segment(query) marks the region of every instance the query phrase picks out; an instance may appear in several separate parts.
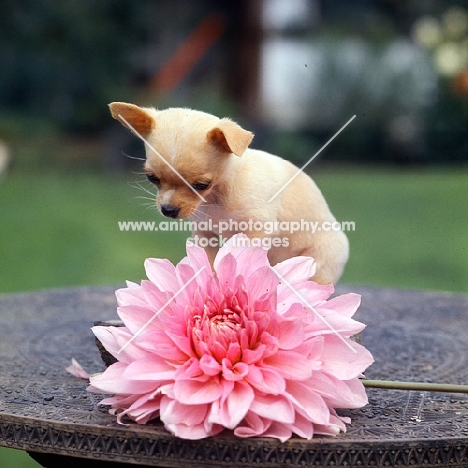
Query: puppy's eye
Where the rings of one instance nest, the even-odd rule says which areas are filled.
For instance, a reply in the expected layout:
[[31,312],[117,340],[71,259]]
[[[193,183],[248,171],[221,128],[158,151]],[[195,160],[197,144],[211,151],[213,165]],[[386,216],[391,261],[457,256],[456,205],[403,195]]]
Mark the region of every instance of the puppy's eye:
[[160,179],[153,174],[151,173],[146,173],[146,176],[149,181],[150,182],[156,185],[159,185],[160,183]]
[[205,190],[209,188],[211,184],[211,182],[197,182],[193,184],[192,185],[192,186],[195,190],[200,191],[201,191]]

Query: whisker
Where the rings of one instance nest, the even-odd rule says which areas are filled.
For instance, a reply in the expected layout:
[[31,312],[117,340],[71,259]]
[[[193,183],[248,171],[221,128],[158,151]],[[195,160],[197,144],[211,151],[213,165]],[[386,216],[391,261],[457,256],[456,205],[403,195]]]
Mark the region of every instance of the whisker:
[[147,197],[143,196],[136,196],[132,198],[135,199],[141,199],[151,201],[154,205],[155,203],[155,202],[154,198]]
[[156,194],[152,192],[141,184],[142,183],[137,182],[133,185],[131,184],[132,187],[142,191],[152,196],[152,197],[156,197]]
[[192,213],[191,217],[193,217],[195,221],[199,221],[198,222],[207,220],[208,219],[209,219],[208,215],[202,211],[199,211],[198,208]]
[[155,211],[159,213],[159,211],[154,203],[147,203],[142,205],[147,209],[145,210],[151,210]]
[[197,222],[199,222],[201,219],[201,213],[196,210],[191,214],[190,218],[194,221]]
[[127,158],[135,160],[144,161],[146,161],[146,158],[143,158],[132,156],[122,151],[122,155],[126,157]]

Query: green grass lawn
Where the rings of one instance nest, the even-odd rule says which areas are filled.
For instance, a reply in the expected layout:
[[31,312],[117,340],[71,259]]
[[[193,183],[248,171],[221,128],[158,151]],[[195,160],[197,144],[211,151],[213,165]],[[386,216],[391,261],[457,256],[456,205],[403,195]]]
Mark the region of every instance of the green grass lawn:
[[[167,257],[176,262],[184,256],[185,239],[189,233],[120,232],[117,221],[143,221],[160,220],[150,200],[138,198],[151,196],[134,186],[135,181],[143,181],[143,188],[152,189],[140,176],[129,173],[121,175],[92,172],[33,172],[14,170],[0,184],[0,292],[32,290],[89,284],[111,284],[122,286],[125,280],[138,281],[144,277],[143,262],[146,257]],[[380,168],[344,167],[323,168],[318,163],[312,167],[315,177],[338,220],[355,222],[355,231],[349,233],[351,257],[342,279],[343,283],[468,292],[468,168],[422,168],[407,170]],[[38,466],[23,453],[0,449],[0,466],[8,468],[30,468]]]
[[468,292],[468,167],[455,169],[436,169],[422,168],[410,170],[356,169],[329,171],[318,174],[316,178],[338,219],[356,221],[356,231],[349,233],[351,255],[342,282],[409,288]]

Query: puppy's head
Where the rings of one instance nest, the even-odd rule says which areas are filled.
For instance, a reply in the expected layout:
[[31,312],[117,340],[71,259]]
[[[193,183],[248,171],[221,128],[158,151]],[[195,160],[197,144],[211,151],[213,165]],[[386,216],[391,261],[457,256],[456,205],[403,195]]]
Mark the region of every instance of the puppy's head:
[[132,131],[145,142],[146,157],[145,170],[148,180],[154,184],[158,190],[156,201],[159,210],[163,215],[173,218],[185,218],[193,214],[214,188],[227,177],[227,170],[230,159],[243,154],[253,139],[253,134],[243,129],[236,123],[226,118],[222,119],[202,112],[189,109],[172,108],[161,111],[150,108],[143,108],[127,103],[115,102],[110,104],[111,115]]

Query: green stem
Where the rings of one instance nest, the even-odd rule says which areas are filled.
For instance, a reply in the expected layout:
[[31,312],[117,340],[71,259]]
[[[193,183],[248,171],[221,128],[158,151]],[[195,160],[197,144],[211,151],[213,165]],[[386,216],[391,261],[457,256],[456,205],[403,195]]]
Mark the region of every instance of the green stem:
[[363,379],[362,381],[365,387],[372,388],[393,389],[423,391],[441,392],[456,393],[468,393],[468,385],[458,385],[434,383],[416,382],[393,381],[375,380],[371,380]]

